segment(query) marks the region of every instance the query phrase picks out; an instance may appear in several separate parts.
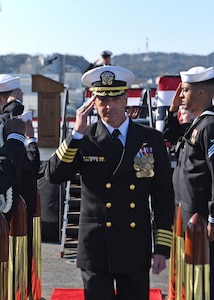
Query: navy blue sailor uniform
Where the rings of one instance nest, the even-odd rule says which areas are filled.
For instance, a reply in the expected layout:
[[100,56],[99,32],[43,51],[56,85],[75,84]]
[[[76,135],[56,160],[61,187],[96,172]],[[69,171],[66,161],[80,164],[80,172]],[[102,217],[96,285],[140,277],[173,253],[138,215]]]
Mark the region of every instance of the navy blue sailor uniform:
[[[152,240],[151,219],[149,201],[149,195],[151,195],[155,219],[155,240],[154,253],[162,254],[169,257],[172,234],[172,228],[174,213],[174,202],[172,188],[170,165],[162,133],[149,127],[136,124],[130,119],[126,142],[120,158],[116,161],[115,156],[115,151],[111,136],[101,120],[87,127],[82,140],[76,140],[70,135],[65,139],[49,160],[45,175],[48,181],[52,183],[58,183],[72,179],[79,170],[81,177],[81,210],[79,226],[77,264],[79,268],[96,272],[127,273],[135,273],[150,269],[152,249]],[[146,172],[146,168],[140,168],[140,164],[145,156],[151,172]]]
[[[214,186],[213,182],[214,174],[214,105],[207,110],[203,112],[186,132],[184,136],[184,140],[178,148],[179,152],[179,157],[177,166],[174,171],[173,175],[173,179],[175,195],[175,199],[177,203],[181,203],[181,210],[183,229],[184,233],[185,231],[189,220],[193,214],[198,213],[207,221],[209,215],[214,218]],[[212,284],[214,277],[214,246],[213,242],[210,242],[210,284],[211,300],[214,293],[214,285]]]
[[172,143],[172,145],[176,145],[177,142],[179,138],[183,136],[185,132],[191,124],[192,123],[185,123],[181,124],[179,123],[177,115],[178,115],[178,112],[170,112],[168,109],[168,114],[164,121],[164,123],[163,134],[166,140]]
[[[18,190],[18,186],[17,182],[20,176],[22,163],[23,163],[25,152],[24,140],[24,136],[15,133],[15,137],[13,136],[6,140],[2,147],[0,149],[0,193],[2,198],[0,200],[0,210],[4,215],[9,225],[13,211],[14,207],[16,206],[18,195],[19,195]],[[12,201],[4,201],[8,198],[7,192],[8,188],[12,188]]]
[[[17,175],[21,169],[22,161],[24,157],[25,149],[24,145],[22,141],[11,138],[11,139],[7,140],[4,144],[0,149],[0,194],[4,194],[11,185],[15,182]],[[24,136],[23,139],[24,141]]]
[[183,229],[185,230],[188,222],[194,213],[199,213],[207,222],[208,214],[214,217],[214,187],[211,178],[214,178],[214,105],[207,110],[204,111],[184,134],[183,142],[179,144],[178,150],[179,152],[179,156],[178,163],[173,175],[174,189],[176,202],[181,203],[182,213]]

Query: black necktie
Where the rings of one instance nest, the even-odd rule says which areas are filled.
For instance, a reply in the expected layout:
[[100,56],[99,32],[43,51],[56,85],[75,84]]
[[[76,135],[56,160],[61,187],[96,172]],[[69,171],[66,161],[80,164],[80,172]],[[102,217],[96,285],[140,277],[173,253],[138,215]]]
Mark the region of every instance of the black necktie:
[[122,150],[123,146],[123,145],[121,141],[118,137],[120,133],[120,130],[118,129],[114,129],[112,133],[112,137],[114,142],[117,146],[120,151]]
[[117,138],[117,140],[120,133],[120,130],[118,129],[114,129],[112,133],[112,137],[115,138]]
[[123,145],[121,141],[118,137],[120,133],[120,131],[118,129],[114,129],[111,136],[112,136],[112,145],[111,150],[112,156],[111,160],[113,169],[113,174],[114,174],[119,166],[119,162],[121,161],[122,157],[123,149]]

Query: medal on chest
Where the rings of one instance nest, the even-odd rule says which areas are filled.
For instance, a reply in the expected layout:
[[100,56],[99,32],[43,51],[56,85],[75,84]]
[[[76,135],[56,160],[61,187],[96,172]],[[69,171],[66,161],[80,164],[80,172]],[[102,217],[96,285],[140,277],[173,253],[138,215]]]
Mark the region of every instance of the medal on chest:
[[154,176],[154,159],[152,147],[148,147],[142,146],[138,151],[135,157],[134,158],[134,164],[133,166],[136,172],[136,177],[139,178],[149,178]]
[[196,129],[194,129],[190,138],[191,143],[194,144],[195,144],[196,140],[196,137],[198,133],[198,130]]

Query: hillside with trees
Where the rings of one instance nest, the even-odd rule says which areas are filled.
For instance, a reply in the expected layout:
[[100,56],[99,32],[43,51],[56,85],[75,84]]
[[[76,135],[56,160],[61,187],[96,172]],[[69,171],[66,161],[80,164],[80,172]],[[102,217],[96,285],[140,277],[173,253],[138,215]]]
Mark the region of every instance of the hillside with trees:
[[[155,86],[157,77],[165,75],[177,75],[180,71],[187,70],[194,66],[200,65],[206,67],[214,65],[214,52],[206,56],[198,55],[190,55],[178,53],[149,52],[151,53],[131,54],[126,53],[119,55],[112,56],[112,64],[128,68],[136,75],[136,84],[140,84],[142,87]],[[89,63],[84,57],[71,55],[62,55],[58,53],[53,54],[48,56],[31,56],[27,54],[11,54],[0,56],[0,72],[12,74],[25,73],[33,74],[38,73],[44,63],[45,64],[52,57],[57,56],[57,59],[51,64],[46,66],[46,72],[60,74],[63,72],[78,72],[83,73]],[[24,68],[27,64],[28,68]]]

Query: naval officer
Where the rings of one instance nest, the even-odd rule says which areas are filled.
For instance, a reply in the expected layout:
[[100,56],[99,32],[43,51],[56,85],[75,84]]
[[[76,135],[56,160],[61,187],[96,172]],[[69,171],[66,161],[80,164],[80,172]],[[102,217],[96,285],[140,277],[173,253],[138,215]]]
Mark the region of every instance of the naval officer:
[[[76,172],[80,172],[81,178],[81,207],[79,227],[77,265],[80,269],[84,285],[85,300],[110,300],[114,299],[127,300],[149,300],[149,271],[151,266],[152,246],[152,238],[150,196],[154,215],[154,258],[152,268],[154,274],[158,274],[165,268],[170,248],[172,236],[171,227],[173,223],[174,205],[171,177],[171,169],[162,133],[152,128],[134,123],[128,116],[126,112],[127,98],[127,89],[134,80],[134,74],[126,69],[116,66],[102,66],[86,72],[82,77],[82,81],[93,93],[92,98],[77,110],[74,131],[62,143],[50,159],[46,171],[46,177],[52,183],[58,183],[69,180],[75,176]],[[97,123],[87,125],[87,116],[95,106],[100,117]]]

